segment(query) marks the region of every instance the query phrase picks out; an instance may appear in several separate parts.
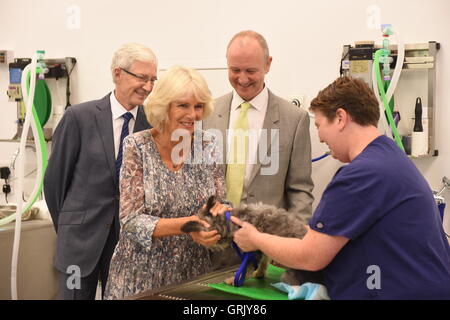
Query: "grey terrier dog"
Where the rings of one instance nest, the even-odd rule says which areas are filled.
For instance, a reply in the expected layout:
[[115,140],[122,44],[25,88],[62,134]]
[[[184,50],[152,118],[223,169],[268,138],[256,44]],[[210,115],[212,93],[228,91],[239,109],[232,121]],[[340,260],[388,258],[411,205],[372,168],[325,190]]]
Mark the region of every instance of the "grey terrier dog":
[[[249,223],[256,227],[258,231],[284,237],[297,238],[302,239],[307,231],[304,220],[300,216],[279,208],[261,203],[244,205],[231,209],[231,215],[235,216],[241,220]],[[212,196],[208,199],[206,206],[201,209],[197,214],[199,218],[209,223],[210,228],[206,228],[200,223],[196,221],[189,221],[182,226],[181,231],[185,233],[200,231],[206,231],[217,230],[221,237],[218,243],[210,249],[215,250],[222,250],[232,243],[234,232],[240,228],[240,227],[231,222],[226,222],[226,216],[220,214],[213,216],[210,212],[216,201],[216,197]],[[319,283],[323,283],[322,273],[318,271],[295,270],[295,269],[286,268],[286,272],[282,276],[281,281],[293,285],[300,285],[307,282]],[[254,271],[253,277],[260,278],[264,278],[267,267],[270,262],[268,258],[259,251],[255,255],[258,262],[258,269]],[[224,281],[228,284],[233,285],[234,277]]]

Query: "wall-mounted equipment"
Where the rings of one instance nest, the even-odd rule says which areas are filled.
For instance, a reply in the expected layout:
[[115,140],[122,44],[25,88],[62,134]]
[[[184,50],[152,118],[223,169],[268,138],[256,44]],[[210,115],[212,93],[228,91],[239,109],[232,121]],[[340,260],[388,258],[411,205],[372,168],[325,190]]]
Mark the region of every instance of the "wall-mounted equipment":
[[[50,140],[58,121],[53,121],[46,126],[52,115],[56,115],[52,104],[52,95],[47,82],[51,79],[57,80],[66,79],[65,109],[70,105],[70,77],[77,61],[73,56],[60,59],[44,59],[41,62],[45,72],[36,81],[34,103],[41,125],[44,130],[44,135],[46,140]],[[9,73],[10,79],[7,92],[10,102],[17,102],[17,131],[12,140],[16,141],[21,135],[22,130],[25,117],[25,105],[23,101],[23,97],[21,85],[22,75],[24,68],[31,63],[31,58],[16,58],[13,62],[9,64]],[[28,136],[32,139],[31,131]]]
[[[350,76],[364,79],[374,91],[381,105],[388,105],[392,119],[388,119],[386,106],[382,111],[385,133],[393,138],[397,143],[409,155],[413,157],[429,157],[438,155],[435,133],[436,99],[436,56],[441,44],[432,40],[428,43],[410,44],[402,44],[397,36],[397,44],[390,44],[390,37],[395,34],[390,25],[382,25],[383,39],[382,44],[377,44],[373,41],[363,41],[355,42],[355,45],[344,45],[339,73],[343,76]],[[420,101],[420,108],[416,107],[416,101]],[[381,90],[386,97],[383,103]],[[415,145],[413,153],[410,146]],[[422,131],[419,130],[419,122],[422,127]],[[421,114],[421,119],[415,118]],[[376,72],[380,75],[378,80]],[[425,141],[419,141],[415,139],[422,139]],[[384,126],[380,122],[380,127]]]

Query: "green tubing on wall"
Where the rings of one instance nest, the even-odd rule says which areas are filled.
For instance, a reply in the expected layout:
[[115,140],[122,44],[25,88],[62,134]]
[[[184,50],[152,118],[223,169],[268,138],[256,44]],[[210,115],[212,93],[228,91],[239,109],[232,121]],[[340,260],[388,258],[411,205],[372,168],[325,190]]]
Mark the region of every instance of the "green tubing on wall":
[[[39,185],[37,193],[34,197],[24,209],[21,214],[23,214],[28,211],[37,200],[42,192],[43,186],[43,182],[45,171],[47,167],[47,157],[48,157],[45,139],[43,131],[43,124],[41,125],[42,120],[38,115],[35,103],[33,103],[32,114],[34,123],[37,129],[38,137],[35,137],[35,142],[40,144],[41,148],[41,154],[35,156],[41,156],[42,162],[42,173],[40,177],[36,177],[36,179],[39,179]],[[27,82],[27,92],[31,91],[29,87],[29,82]],[[48,115],[45,120],[47,123]],[[45,84],[44,87],[48,89]],[[50,96],[48,98],[51,102]],[[36,150],[40,150],[37,147]]]
[[375,52],[374,58],[376,77],[378,85],[379,91],[380,96],[383,103],[388,122],[392,131],[397,145],[404,151],[405,151],[401,138],[399,134],[393,118],[392,111],[386,96],[386,92],[382,81],[379,63],[380,56],[382,55],[383,50],[381,49]]
[[[35,137],[35,143],[39,143],[41,147],[41,154],[35,156],[40,156],[42,160],[42,167],[43,165],[41,176],[37,176],[36,179],[39,179],[39,184],[38,189],[36,193],[33,198],[29,201],[27,206],[23,208],[22,215],[30,210],[32,206],[37,200],[42,192],[43,186],[43,181],[45,172],[47,165],[47,157],[48,157],[45,139],[41,123],[42,121],[38,115],[35,103],[33,103],[32,113],[34,125],[36,126],[36,130],[38,134],[38,137]],[[27,92],[31,91],[29,87],[30,83],[31,82],[27,81]],[[37,152],[40,148],[36,148]],[[29,77],[29,73],[27,76]]]

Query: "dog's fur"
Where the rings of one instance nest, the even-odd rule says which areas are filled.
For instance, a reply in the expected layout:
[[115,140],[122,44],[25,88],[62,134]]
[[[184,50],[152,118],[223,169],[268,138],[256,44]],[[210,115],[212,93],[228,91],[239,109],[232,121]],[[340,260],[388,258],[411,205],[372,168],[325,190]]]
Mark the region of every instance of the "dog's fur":
[[[297,238],[302,239],[306,232],[305,222],[300,216],[282,209],[260,203],[256,204],[242,205],[238,208],[231,209],[231,214],[241,220],[249,223],[256,227],[256,229],[262,232],[284,237]],[[202,208],[197,215],[201,219],[209,223],[211,227],[207,229],[200,223],[196,221],[192,221],[188,222],[182,226],[181,231],[186,233],[198,231],[204,231],[217,230],[221,237],[218,243],[210,249],[216,250],[220,250],[230,245],[233,238],[234,232],[240,227],[231,222],[227,225],[226,216],[220,214],[214,217],[210,212],[216,201],[215,197],[211,196],[208,200],[206,207]],[[293,285],[300,285],[306,282],[323,283],[321,271],[316,272],[301,270],[297,270],[286,268],[286,272],[283,275],[281,281]],[[259,277],[264,277],[269,260],[261,254],[256,254],[259,266],[252,276]],[[232,284],[232,279],[229,279],[225,282]]]

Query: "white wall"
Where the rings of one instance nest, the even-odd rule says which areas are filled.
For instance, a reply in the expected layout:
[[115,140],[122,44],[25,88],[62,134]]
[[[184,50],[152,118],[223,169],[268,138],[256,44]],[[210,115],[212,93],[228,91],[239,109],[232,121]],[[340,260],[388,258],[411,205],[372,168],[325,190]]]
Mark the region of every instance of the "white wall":
[[[339,64],[343,44],[352,44],[357,40],[380,40],[380,30],[371,27],[378,20],[382,23],[390,23],[401,33],[404,43],[419,43],[435,40],[443,44],[438,56],[437,91],[437,142],[440,155],[435,158],[414,161],[434,189],[440,188],[442,175],[450,176],[450,127],[446,125],[450,118],[450,92],[447,88],[450,82],[450,52],[448,48],[450,41],[450,0],[400,0],[394,1],[358,0],[320,0],[310,1],[288,0],[271,1],[265,0],[167,0],[163,1],[147,0],[112,1],[108,0],[2,0],[0,11],[0,49],[13,49],[16,57],[30,56],[36,49],[45,49],[47,58],[74,56],[78,61],[73,77],[72,90],[72,103],[101,98],[112,88],[109,66],[113,51],[122,43],[132,41],[140,42],[151,47],[159,57],[160,67],[181,64],[197,67],[225,67],[225,47],[232,35],[243,29],[254,29],[266,37],[274,60],[266,82],[272,91],[284,97],[294,94],[305,94],[307,103],[325,86],[338,76]],[[0,139],[10,138],[15,132],[16,106],[8,101],[6,94],[0,94]],[[314,173],[316,204],[324,188],[339,165],[335,160],[328,158],[313,165]],[[225,71],[209,71],[204,73],[210,83],[213,93],[217,96],[230,90]],[[0,143],[0,165],[8,163],[16,147],[9,143]],[[312,124],[313,156],[321,155],[326,149],[318,141]],[[8,69],[0,66],[0,92],[5,93],[8,82]],[[0,193],[0,203],[4,199]]]

